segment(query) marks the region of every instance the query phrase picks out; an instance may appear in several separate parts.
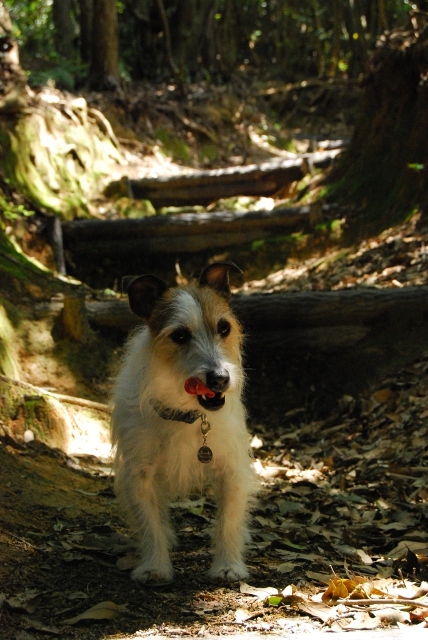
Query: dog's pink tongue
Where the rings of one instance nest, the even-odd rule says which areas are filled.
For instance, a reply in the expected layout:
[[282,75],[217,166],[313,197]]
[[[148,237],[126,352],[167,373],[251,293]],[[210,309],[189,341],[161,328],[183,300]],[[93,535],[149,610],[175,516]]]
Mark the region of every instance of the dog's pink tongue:
[[205,395],[209,398],[213,398],[215,395],[215,393],[205,386],[199,379],[195,377],[191,377],[185,381],[184,387],[186,392],[191,395]]

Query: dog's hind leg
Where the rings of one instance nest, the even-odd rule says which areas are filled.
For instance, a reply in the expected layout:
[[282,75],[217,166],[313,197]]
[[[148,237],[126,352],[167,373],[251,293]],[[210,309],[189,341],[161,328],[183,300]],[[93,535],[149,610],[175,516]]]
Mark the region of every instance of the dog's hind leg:
[[[169,582],[173,576],[173,570],[170,558],[169,552],[174,543],[175,539],[169,523],[168,510],[168,505],[161,490],[155,485],[153,477],[154,473],[154,467],[147,466],[136,476],[128,477],[125,483],[119,481],[119,497],[125,499],[128,512],[140,543],[141,559],[139,564],[132,573],[132,578],[142,582]],[[124,495],[124,485],[126,485],[127,495]]]
[[243,559],[243,552],[245,544],[249,539],[249,535],[246,524],[249,508],[252,500],[251,483],[250,478],[244,477],[240,479],[232,474],[223,473],[217,487],[217,499],[218,509],[217,520],[213,538],[213,544],[214,558],[209,574],[212,578],[219,578],[230,582],[248,577],[248,570]]

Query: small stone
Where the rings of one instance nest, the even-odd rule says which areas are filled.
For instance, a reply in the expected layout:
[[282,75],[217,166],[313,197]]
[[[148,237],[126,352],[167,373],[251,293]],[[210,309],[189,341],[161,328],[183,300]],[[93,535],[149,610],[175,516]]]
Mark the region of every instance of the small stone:
[[29,429],[27,429],[24,433],[24,442],[27,443],[34,441],[34,439],[35,437],[33,432]]

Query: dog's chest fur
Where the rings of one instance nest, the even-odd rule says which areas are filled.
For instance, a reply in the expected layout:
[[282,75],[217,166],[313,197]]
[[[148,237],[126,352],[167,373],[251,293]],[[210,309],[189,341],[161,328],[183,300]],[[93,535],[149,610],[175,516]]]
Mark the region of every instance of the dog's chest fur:
[[[241,340],[240,328],[228,305],[214,292],[193,287],[174,290],[156,307],[148,326],[140,328],[132,337],[128,343],[121,372],[116,382],[115,413],[120,413],[122,421],[113,421],[113,438],[118,439],[124,459],[132,457],[133,465],[137,464],[142,473],[150,473],[172,498],[202,491],[212,478],[226,467],[233,468],[248,457],[248,437],[245,427],[245,413],[240,398],[243,381],[240,350]],[[208,443],[213,452],[213,461],[205,466],[198,459],[198,451],[203,443],[200,417],[192,424],[161,419],[154,409],[155,402],[175,410],[204,412],[195,398],[184,391],[185,380],[190,376],[204,377],[206,371],[221,365],[231,372],[231,387],[224,408],[218,412],[206,412],[211,428],[207,436]],[[169,336],[178,327],[187,327],[192,335],[192,342],[184,348],[176,347]],[[232,325],[232,335],[224,341],[217,335],[215,329],[219,321],[225,317]]]

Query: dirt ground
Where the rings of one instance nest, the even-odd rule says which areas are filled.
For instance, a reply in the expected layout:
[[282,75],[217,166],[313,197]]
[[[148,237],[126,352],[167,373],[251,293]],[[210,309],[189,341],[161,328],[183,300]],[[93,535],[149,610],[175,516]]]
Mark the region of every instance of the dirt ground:
[[170,585],[144,586],[130,580],[129,571],[135,563],[134,547],[115,502],[109,463],[94,456],[67,456],[36,441],[27,444],[2,436],[0,447],[0,621],[3,639],[31,640],[55,636],[68,639],[90,639],[154,636],[231,635],[246,631],[277,634],[331,630],[388,628],[392,625],[426,625],[428,582],[427,506],[428,496],[428,449],[426,443],[428,411],[428,355],[390,377],[361,398],[343,397],[336,411],[323,421],[311,421],[302,410],[291,411],[275,429],[268,430],[261,424],[251,424],[256,467],[264,486],[252,523],[253,540],[248,549],[249,584],[212,584],[205,575],[210,562],[209,531],[215,508],[209,499],[194,499],[173,506],[173,517],[180,542],[173,554],[176,577]]

